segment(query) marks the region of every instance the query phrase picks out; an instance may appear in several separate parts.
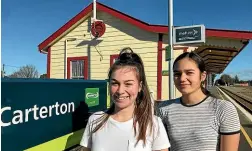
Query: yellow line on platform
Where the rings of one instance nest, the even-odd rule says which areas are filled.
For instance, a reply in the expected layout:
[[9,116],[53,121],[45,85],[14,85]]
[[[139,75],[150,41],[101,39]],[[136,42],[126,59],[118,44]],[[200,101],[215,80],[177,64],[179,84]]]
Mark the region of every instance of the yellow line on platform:
[[221,94],[219,88],[217,88],[217,91],[222,99],[223,101],[224,99]]
[[252,142],[249,136],[246,132],[244,128],[241,126],[241,130],[243,134],[250,146],[252,149]]
[[[242,132],[244,136],[251,148],[252,148],[252,141],[249,136],[245,130],[242,126],[241,124],[241,132]],[[222,99],[223,101],[224,99],[221,94],[219,88],[217,88],[217,90],[219,94]]]

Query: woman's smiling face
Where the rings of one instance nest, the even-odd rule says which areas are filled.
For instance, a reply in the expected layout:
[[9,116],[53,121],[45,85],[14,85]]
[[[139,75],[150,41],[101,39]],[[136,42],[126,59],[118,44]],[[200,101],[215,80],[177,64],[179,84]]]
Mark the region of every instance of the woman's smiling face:
[[197,65],[193,60],[188,58],[186,58],[179,60],[174,66],[174,82],[176,87],[182,94],[183,95],[190,94],[199,90],[200,88],[201,90],[201,82],[205,80],[206,76],[206,74],[205,72],[201,73],[201,72]]
[[139,93],[141,89],[141,83],[138,79],[138,74],[135,68],[134,67],[126,66],[118,69],[113,72],[110,79],[110,94],[112,99],[115,104],[116,107],[122,109],[134,106],[138,95],[138,91]]

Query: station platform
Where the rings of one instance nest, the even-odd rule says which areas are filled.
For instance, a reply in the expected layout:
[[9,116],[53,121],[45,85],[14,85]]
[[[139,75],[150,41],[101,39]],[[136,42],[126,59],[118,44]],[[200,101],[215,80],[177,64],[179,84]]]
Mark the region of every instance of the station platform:
[[251,151],[252,149],[252,140],[251,142],[252,134],[252,122],[251,113],[250,116],[248,114],[242,107],[231,98],[226,95],[228,94],[226,94],[217,87],[215,87],[213,86],[208,89],[211,93],[211,94],[217,98],[225,100],[230,101],[235,105],[239,115],[241,125],[240,142],[239,147],[239,151]]

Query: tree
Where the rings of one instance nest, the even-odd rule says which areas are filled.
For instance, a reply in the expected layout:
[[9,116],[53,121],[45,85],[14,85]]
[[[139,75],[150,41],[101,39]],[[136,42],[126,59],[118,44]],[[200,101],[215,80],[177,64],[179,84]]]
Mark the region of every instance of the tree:
[[212,84],[214,84],[214,79],[215,79],[217,75],[216,74],[212,74]]
[[237,75],[234,77],[234,81],[235,83],[239,83],[239,79]]
[[1,70],[1,77],[4,77],[4,72],[5,71]]
[[43,79],[47,79],[47,74],[44,74],[40,75],[40,78]]
[[250,80],[248,82],[250,87],[251,85],[252,87],[252,80]]
[[9,76],[11,78],[37,78],[39,77],[38,72],[35,66],[33,65],[25,65],[27,66],[23,66],[17,71],[16,71]]
[[225,81],[226,86],[227,85],[233,84],[233,80],[234,81],[232,77],[231,76],[227,74],[223,74],[220,78],[224,83]]
[[225,85],[225,82],[221,79],[217,79],[215,83],[215,85],[223,85],[221,86]]

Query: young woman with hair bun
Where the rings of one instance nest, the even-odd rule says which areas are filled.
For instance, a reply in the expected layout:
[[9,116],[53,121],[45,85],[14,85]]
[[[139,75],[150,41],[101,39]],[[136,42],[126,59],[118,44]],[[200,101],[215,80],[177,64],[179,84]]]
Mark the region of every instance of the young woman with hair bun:
[[80,145],[83,146],[83,150],[88,151],[92,150],[93,151],[167,151],[170,146],[167,134],[161,119],[154,115],[153,114],[153,107],[149,90],[146,79],[144,67],[142,60],[131,48],[123,48],[120,53],[119,56],[115,62],[111,67],[108,74],[110,96],[113,102],[110,108],[105,112],[97,112],[90,116],[89,120],[82,138]]

